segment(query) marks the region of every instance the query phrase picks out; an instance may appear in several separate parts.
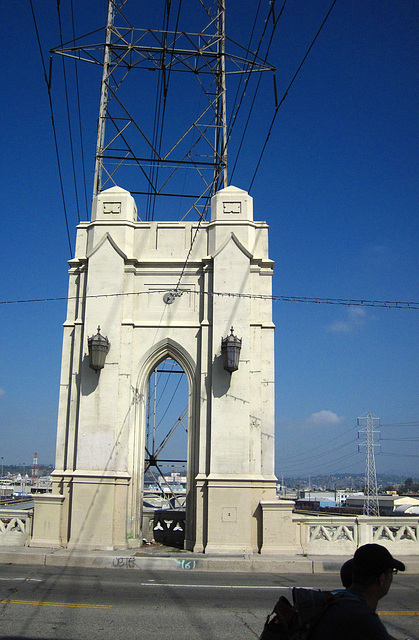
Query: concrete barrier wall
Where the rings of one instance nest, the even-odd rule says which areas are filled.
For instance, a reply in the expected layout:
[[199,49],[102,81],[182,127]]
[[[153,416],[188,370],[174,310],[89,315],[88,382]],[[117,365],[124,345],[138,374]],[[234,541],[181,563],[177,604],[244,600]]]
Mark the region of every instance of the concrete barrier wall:
[[343,554],[352,554],[359,546],[369,543],[377,543],[383,545],[394,555],[419,555],[419,517],[373,517],[369,516],[347,517],[318,517],[300,518],[295,524],[300,527],[301,544],[303,553],[312,554],[320,554],[329,553],[334,555]]
[[28,546],[31,536],[33,509],[11,509],[7,508],[0,508],[0,546],[8,546],[21,547]]
[[[395,556],[419,556],[419,517],[378,517],[356,516],[305,516],[294,513],[292,502],[279,500],[261,503],[263,537],[261,549],[261,555],[278,554],[294,555],[349,556],[361,545],[374,542],[383,545]],[[1,508],[0,513],[0,547],[28,547],[31,539],[32,529],[33,509],[18,509]]]
[[283,553],[299,555],[352,555],[359,546],[369,543],[377,543],[383,545],[394,555],[419,555],[419,517],[413,517],[332,516],[306,516],[293,513],[293,501],[277,500],[261,503],[263,537],[261,551],[262,555]]

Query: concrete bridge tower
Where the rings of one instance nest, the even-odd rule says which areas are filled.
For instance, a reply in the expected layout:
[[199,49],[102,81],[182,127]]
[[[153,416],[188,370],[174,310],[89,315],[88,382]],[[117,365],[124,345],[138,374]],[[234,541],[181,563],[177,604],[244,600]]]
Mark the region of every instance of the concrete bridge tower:
[[[244,191],[231,186],[220,190],[211,200],[211,220],[203,222],[139,222],[135,202],[129,192],[115,186],[95,196],[91,221],[78,225],[75,259],[70,260],[68,312],[64,327],[56,458],[53,494],[37,502],[32,546],[60,546],[83,549],[123,549],[142,545],[141,527],[147,384],[153,369],[168,356],[177,361],[186,374],[189,387],[189,412],[185,548],[199,552],[258,552],[262,544],[261,501],[275,499],[274,452],[274,331],[271,295],[273,264],[268,255],[268,224],[253,221],[253,199]],[[221,348],[222,338],[229,335],[231,326],[242,341],[238,369],[232,373],[224,369]],[[89,366],[88,339],[96,334],[98,325],[110,344],[103,368],[97,372]],[[164,296],[169,291],[178,292],[175,296]]]
[[[90,221],[78,224],[75,257],[70,261],[68,309],[64,329],[54,488],[52,495],[36,501],[32,546],[62,546],[72,548],[122,549],[141,546],[147,386],[152,372],[167,357],[173,358],[186,373],[189,391],[185,548],[200,552],[257,552],[263,544],[262,505],[275,499],[274,454],[274,331],[271,299],[273,264],[268,255],[268,224],[253,220],[253,200],[246,191],[227,185],[227,138],[226,75],[249,72],[249,59],[252,72],[272,71],[274,67],[242,47],[230,53],[225,50],[225,1],[194,3],[196,21],[203,20],[201,33],[189,33],[176,23],[175,30],[138,30],[132,26],[127,2],[108,0],[108,19],[104,46],[92,213]],[[159,76],[158,91],[163,92],[166,119],[170,105],[165,103],[169,76],[171,91],[180,91],[167,142],[163,136],[162,113],[150,119],[161,123],[160,135],[148,131],[142,100],[125,109],[123,101],[137,95],[136,90],[115,94],[135,69],[149,78]],[[183,197],[186,171],[189,202],[193,202],[182,221],[173,221],[176,211],[166,207],[166,221],[154,221],[154,209],[161,205],[157,195]],[[96,40],[90,43],[89,34],[68,46],[61,45],[53,53],[101,63]],[[223,367],[222,339],[230,335],[231,326],[242,343],[237,371],[230,372]],[[104,360],[103,368],[91,369],[88,348],[97,340]],[[147,204],[139,214],[132,194],[118,186],[117,169],[124,185],[147,197]],[[142,123],[134,123],[131,106],[139,108]],[[199,221],[184,221],[190,211],[199,212]],[[136,179],[129,182],[133,166]],[[158,148],[153,141],[161,136]],[[196,100],[193,87],[200,91]]]

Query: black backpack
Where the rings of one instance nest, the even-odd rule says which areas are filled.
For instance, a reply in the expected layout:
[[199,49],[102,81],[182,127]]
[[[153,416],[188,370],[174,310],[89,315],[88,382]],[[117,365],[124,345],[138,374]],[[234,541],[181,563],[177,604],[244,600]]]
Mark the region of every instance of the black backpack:
[[293,588],[292,593],[293,603],[292,605],[286,597],[281,596],[277,602],[271,614],[268,615],[261,635],[259,640],[304,640],[308,639],[317,622],[335,599],[347,594],[344,592],[334,592],[300,588]]

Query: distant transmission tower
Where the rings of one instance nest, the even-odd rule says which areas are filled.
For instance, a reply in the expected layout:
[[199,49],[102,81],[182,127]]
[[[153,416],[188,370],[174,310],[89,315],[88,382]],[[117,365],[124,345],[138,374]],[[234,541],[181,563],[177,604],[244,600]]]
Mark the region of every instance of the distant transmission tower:
[[358,418],[357,423],[359,426],[361,422],[365,422],[365,428],[358,432],[358,438],[361,434],[365,434],[366,441],[359,445],[359,450],[361,446],[366,446],[365,482],[364,480],[364,501],[363,514],[371,516],[380,516],[379,509],[378,492],[374,451],[374,447],[379,445],[374,444],[374,433],[379,433],[379,431],[374,429],[374,420],[379,420],[379,418],[375,418],[369,411],[365,416]]

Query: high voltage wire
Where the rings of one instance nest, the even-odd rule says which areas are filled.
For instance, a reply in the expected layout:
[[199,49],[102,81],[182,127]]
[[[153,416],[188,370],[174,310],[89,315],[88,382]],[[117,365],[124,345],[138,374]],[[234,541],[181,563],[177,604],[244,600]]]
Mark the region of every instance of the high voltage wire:
[[[316,451],[318,449],[324,449],[325,446],[344,436],[358,428],[357,427],[357,425],[356,425],[341,433],[340,433],[325,442],[320,443],[320,444],[315,447],[310,447],[310,452]],[[293,456],[287,456],[287,461],[293,460],[293,459],[297,458],[301,458],[301,455],[306,455],[301,453]]]
[[406,442],[419,441],[419,437],[409,437],[405,438],[380,438],[379,441],[380,442],[386,441],[385,442],[389,441],[396,442]]
[[311,455],[311,448],[309,452],[305,452],[298,457],[294,461],[289,458],[281,459],[278,460],[278,464],[287,467],[298,467],[305,464],[316,460],[323,459],[328,456],[340,450],[353,445],[355,441],[350,441],[344,443],[337,447],[323,451],[315,455]]
[[[325,462],[324,459],[337,452],[354,444],[355,440],[353,441],[347,442],[335,448],[325,450],[313,456],[306,451],[299,455],[289,458],[278,460],[278,464],[287,469],[298,469],[303,466],[304,468],[308,462],[318,461],[315,465],[316,469],[318,465],[325,466],[323,465],[329,466],[336,461],[335,457],[329,462]],[[346,454],[342,457],[357,455],[359,451],[355,450]],[[319,462],[322,458],[324,462]]]
[[382,452],[378,455],[386,456],[397,457],[408,457],[419,458],[419,454],[415,454],[395,453],[388,453]]
[[409,422],[389,423],[380,423],[380,427],[410,427],[419,426],[419,421],[411,421]]
[[294,75],[285,92],[280,102],[276,107],[267,135],[258,160],[248,191],[250,192],[257,174],[271,134],[279,110],[298,75],[308,56],[325,24],[329,17],[331,12],[335,5],[337,0],[334,0],[314,38]]
[[[319,470],[326,471],[333,467],[336,463],[344,460],[353,458],[360,455],[358,451],[351,452],[338,458],[334,458],[329,461],[323,460],[332,454],[341,449],[349,446],[352,443],[346,443],[332,450],[327,450],[322,453],[315,456],[307,456],[306,452],[299,456],[294,456],[295,460],[288,458],[282,460],[278,460],[277,463],[284,472],[290,474],[296,474],[301,473],[306,470],[308,461],[317,461],[314,466],[310,465],[311,473],[315,473]],[[399,457],[410,457],[415,458],[419,457],[417,454],[399,453],[389,453],[381,451],[376,455],[388,457],[390,456]],[[322,463],[319,459],[323,458]]]
[[64,213],[66,226],[67,236],[70,251],[70,255],[73,255],[70,236],[67,211],[65,199],[63,181],[60,158],[58,147],[58,141],[54,117],[51,92],[51,69],[48,77],[44,60],[35,14],[32,0],[30,0],[31,11],[39,49],[43,69],[44,73],[44,77],[47,87],[51,120],[53,131],[54,140],[60,185]]
[[[264,38],[270,16],[272,15],[273,26],[267,49],[265,53],[264,59],[266,62],[278,22],[281,17],[287,0],[285,0],[278,16],[275,18],[274,7],[274,1],[270,5],[269,15],[265,21],[265,26],[256,51],[254,54],[254,62],[258,54]],[[239,157],[250,120],[261,81],[263,75],[259,74],[258,81],[254,93],[252,102],[250,107],[245,126],[243,131],[233,167],[230,177],[230,181],[232,180]],[[236,119],[244,98],[249,80],[254,71],[251,71],[246,78],[245,83],[236,112],[232,118],[232,122],[229,128],[228,137],[230,139]]]
[[[167,101],[167,96],[172,67],[169,63],[169,69],[166,80],[164,74],[161,74],[159,79],[156,96],[156,102],[154,126],[153,137],[153,148],[157,149],[157,157],[161,157],[161,151],[163,139],[163,133]],[[150,193],[147,198],[146,220],[154,220],[156,193]],[[176,23],[173,40],[173,45],[171,49],[167,51],[173,60],[179,25],[179,22],[182,4],[182,0],[180,0],[176,19]],[[169,27],[170,11],[171,5],[166,0],[166,14],[164,18],[163,31],[168,31]],[[157,185],[158,177],[160,166],[153,163],[150,173],[153,182]],[[162,54],[161,60],[162,68],[164,68],[164,60],[166,52]]]
[[156,424],[156,429],[160,426],[170,407],[172,403],[180,385],[182,381],[182,377],[179,377],[177,384],[163,414],[160,419],[157,425]]
[[[351,459],[358,455],[359,451],[350,452],[337,459],[333,454],[350,446],[354,442],[346,442],[338,446],[331,449],[325,449],[326,446],[337,440],[338,440],[357,428],[356,426],[339,434],[327,441],[320,444],[313,449],[310,449],[310,454],[306,451],[283,459],[278,459],[278,465],[283,468],[285,473],[294,474],[302,473],[306,468],[307,462],[311,463],[310,468],[312,472],[317,472],[317,470],[326,471],[334,466],[336,462]],[[416,436],[411,438],[381,438],[380,441],[392,441],[415,442],[419,440]],[[419,457],[419,455],[399,453],[389,453],[380,451],[378,455],[402,457]],[[319,449],[323,449],[323,451],[313,456],[313,452]],[[402,424],[415,425],[419,424],[418,422],[404,423]],[[325,460],[333,455],[333,459],[329,461]],[[387,424],[386,426],[395,426]]]
[[[329,471],[334,468],[335,465],[344,461],[358,457],[360,462],[362,461],[360,456],[358,452],[353,452],[334,459],[328,462],[324,462],[318,463],[312,467],[310,465],[310,470],[311,474],[319,472]],[[285,469],[285,473],[289,473],[296,474],[300,473],[307,472],[307,464],[302,465],[302,467],[297,465],[290,466],[287,471],[286,464],[282,463],[282,465]],[[276,464],[280,467],[280,462]]]
[[[243,77],[244,76],[240,75],[238,85],[231,110],[231,120],[228,126],[227,136],[229,141],[231,133],[237,114],[236,109],[236,105],[240,94],[240,98],[238,109],[246,91],[247,81],[245,81],[244,89],[240,92],[241,86],[243,82]],[[258,6],[256,12],[256,14],[253,20],[253,26],[249,38],[247,46],[247,50],[250,51],[255,30],[259,14],[261,8],[261,4],[262,0],[259,0]],[[247,75],[247,79],[252,73]]]
[[[395,309],[404,309],[419,310],[419,302],[407,301],[392,301],[355,299],[308,297],[304,296],[285,296],[275,295],[271,296],[260,294],[253,294],[226,292],[204,292],[188,290],[181,290],[177,289],[177,296],[181,296],[185,293],[198,295],[254,299],[270,300],[274,302],[290,302],[312,304],[321,304],[353,306]],[[11,300],[0,300],[0,304],[16,304],[67,301],[78,299],[76,296],[59,297]],[[132,295],[136,296],[139,295],[171,292],[174,290],[167,288],[163,288],[157,290],[136,292],[97,294],[86,295],[85,298],[102,298],[119,297]],[[408,423],[400,423],[401,426]],[[394,426],[392,425],[381,425],[384,426]]]
[[[254,55],[253,62],[255,61],[264,38],[270,16],[272,15],[273,25],[272,32],[265,56],[266,61],[278,21],[282,15],[287,0],[285,0],[280,11],[279,16],[275,19],[274,4],[275,0],[270,3],[270,8],[260,40],[255,54]],[[240,82],[237,91],[233,109],[231,122],[227,131],[227,140],[223,143],[227,145],[232,133],[233,128],[243,100],[250,77],[254,72],[252,68],[245,81],[244,85],[236,112],[234,114],[234,109],[239,92]],[[261,75],[259,75],[259,79],[257,84],[245,127],[234,164],[230,179],[234,173],[237,162],[253,108],[258,91],[261,79]],[[202,215],[195,233],[192,239],[188,254],[185,261],[176,289],[177,293],[193,247],[199,229],[202,221]],[[254,22],[255,26],[257,16],[259,11],[260,4]],[[253,67],[251,61],[249,66]],[[257,165],[256,172],[259,167]],[[313,46],[314,42],[310,45]],[[249,46],[251,41],[250,39]]]
[[[68,87],[66,70],[64,56],[62,59],[62,65],[64,84],[67,119],[69,138],[69,142],[71,158],[74,188],[75,197],[78,221],[80,222],[80,212],[78,192],[75,163],[74,147],[70,114],[70,108],[68,92]],[[60,2],[57,0],[57,8],[59,31],[61,47],[63,46],[62,27],[61,19]]]
[[[361,463],[363,459],[357,451],[355,451],[329,461],[324,460],[322,461],[318,460],[319,456],[312,458],[317,460],[316,464],[310,466],[310,473],[325,472],[330,471],[338,461],[339,462],[357,457]],[[301,462],[297,462],[287,464],[287,460],[278,460],[277,465],[279,468],[284,469],[284,473],[289,474],[299,474],[307,471],[307,460],[301,460]],[[411,458],[418,458],[419,455],[415,454],[399,453],[394,453],[380,452],[376,456]],[[327,457],[330,452],[326,451],[323,455],[323,457]]]
[[[76,89],[77,105],[78,119],[80,143],[81,161],[82,171],[83,175],[84,197],[85,201],[86,215],[88,215],[88,210],[87,187],[85,164],[84,153],[84,139],[82,127],[81,109],[80,98],[79,80],[78,73],[78,66],[76,58],[74,61],[75,83]],[[73,0],[71,0],[71,12],[72,32],[74,44],[76,42],[75,29]]]

